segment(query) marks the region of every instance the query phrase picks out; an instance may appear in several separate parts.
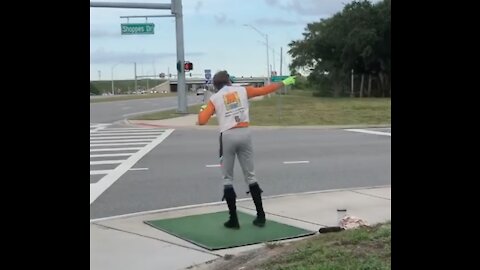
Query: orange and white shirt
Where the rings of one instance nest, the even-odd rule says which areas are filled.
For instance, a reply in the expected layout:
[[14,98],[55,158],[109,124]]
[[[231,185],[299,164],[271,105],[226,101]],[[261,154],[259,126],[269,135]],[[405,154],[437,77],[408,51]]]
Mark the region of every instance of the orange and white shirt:
[[216,113],[219,126],[219,131],[222,132],[232,128],[243,127],[248,127],[249,123],[249,104],[248,99],[257,96],[265,95],[275,91],[284,85],[281,83],[274,83],[267,86],[258,88],[252,87],[225,86],[216,93],[210,97],[207,107],[198,114],[198,121],[199,125],[205,125],[213,114]]

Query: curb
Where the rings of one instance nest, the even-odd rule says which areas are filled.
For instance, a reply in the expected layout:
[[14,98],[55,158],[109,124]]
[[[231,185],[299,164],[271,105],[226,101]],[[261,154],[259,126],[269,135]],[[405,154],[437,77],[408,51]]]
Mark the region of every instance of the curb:
[[[317,125],[295,126],[259,126],[251,125],[248,127],[255,129],[340,129],[363,128],[391,128],[391,124],[359,124],[357,125]],[[163,121],[161,120],[145,120],[144,122],[134,123],[130,122],[130,120],[126,119],[124,121],[125,125],[136,126],[143,126],[164,128],[168,127],[183,128],[209,129],[217,129],[217,126],[212,126],[206,125],[202,126],[194,125],[186,125],[164,124],[155,124],[150,122],[157,121]]]

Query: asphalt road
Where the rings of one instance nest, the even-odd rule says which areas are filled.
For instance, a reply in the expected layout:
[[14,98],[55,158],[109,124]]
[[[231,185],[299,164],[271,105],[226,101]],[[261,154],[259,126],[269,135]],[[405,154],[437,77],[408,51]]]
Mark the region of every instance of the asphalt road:
[[[265,196],[331,189],[383,185],[391,185],[391,136],[356,132],[339,129],[312,129],[256,128],[252,127],[255,156],[256,173]],[[218,152],[218,132],[213,129],[177,129],[159,142],[156,134],[149,139],[158,143],[123,174],[91,204],[90,219],[151,210],[220,201],[222,196],[222,180],[217,158]],[[247,189],[237,160],[234,174],[236,191],[239,198],[245,198]],[[95,184],[101,177],[94,175],[91,179],[91,184]],[[100,165],[111,167],[99,169],[113,169],[116,165]],[[101,157],[96,160],[114,159],[112,157]],[[390,132],[390,129],[376,129],[381,132]],[[128,132],[137,132],[135,129]]]
[[[90,103],[90,123],[112,123],[136,115],[152,112],[179,108],[178,107],[178,97],[163,97],[161,98],[138,99],[132,100],[118,101],[106,102]],[[189,95],[187,97],[188,105],[194,105],[202,102],[203,96]]]

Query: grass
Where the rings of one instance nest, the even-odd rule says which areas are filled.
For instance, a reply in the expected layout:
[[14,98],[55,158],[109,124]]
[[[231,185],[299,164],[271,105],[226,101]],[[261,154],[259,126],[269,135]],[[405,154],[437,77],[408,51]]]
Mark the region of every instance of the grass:
[[355,124],[390,124],[391,115],[390,111],[391,107],[390,99],[329,98],[323,98],[311,97],[300,95],[288,95],[284,96],[276,95],[272,97],[251,103],[251,124],[254,125],[342,125]]
[[292,242],[288,252],[272,258],[260,265],[257,269],[273,270],[301,269],[309,270],[310,269],[334,270],[351,269],[367,269],[376,270],[391,269],[391,222],[380,224],[371,227],[366,227],[334,233],[324,234],[317,235],[308,239],[296,242]]
[[[311,91],[302,91],[297,90],[289,92],[287,95],[272,95],[261,100],[250,102],[250,115],[251,125],[264,126],[327,125],[381,124],[391,124],[391,98],[329,98],[313,97]],[[131,119],[140,120],[157,120],[170,118],[179,116],[175,110],[137,116]],[[196,105],[188,108],[189,113],[197,113],[201,105]],[[216,118],[211,118],[208,125],[217,125]]]
[[[119,89],[123,92],[130,90],[130,91],[134,91],[135,87],[135,80],[114,80],[114,87],[115,89]],[[95,81],[90,81],[92,85],[96,88],[102,93],[106,92],[110,93],[111,91],[111,80],[103,80],[99,81],[97,80],[93,80]],[[148,79],[148,84],[149,88],[153,87],[162,83],[166,81],[167,80],[155,79]],[[137,87],[140,88],[147,88],[147,79],[138,79],[137,82]]]
[[175,93],[156,93],[154,94],[131,95],[112,96],[102,97],[90,98],[90,103],[108,102],[115,101],[127,100],[140,99],[158,98],[163,97],[174,96],[178,95]]

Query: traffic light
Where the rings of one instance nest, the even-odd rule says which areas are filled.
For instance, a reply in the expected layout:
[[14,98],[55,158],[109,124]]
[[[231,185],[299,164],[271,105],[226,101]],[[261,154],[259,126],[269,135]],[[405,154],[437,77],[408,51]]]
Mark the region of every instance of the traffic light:
[[186,61],[184,65],[185,72],[186,71],[194,70],[193,69],[193,64],[190,62]]

